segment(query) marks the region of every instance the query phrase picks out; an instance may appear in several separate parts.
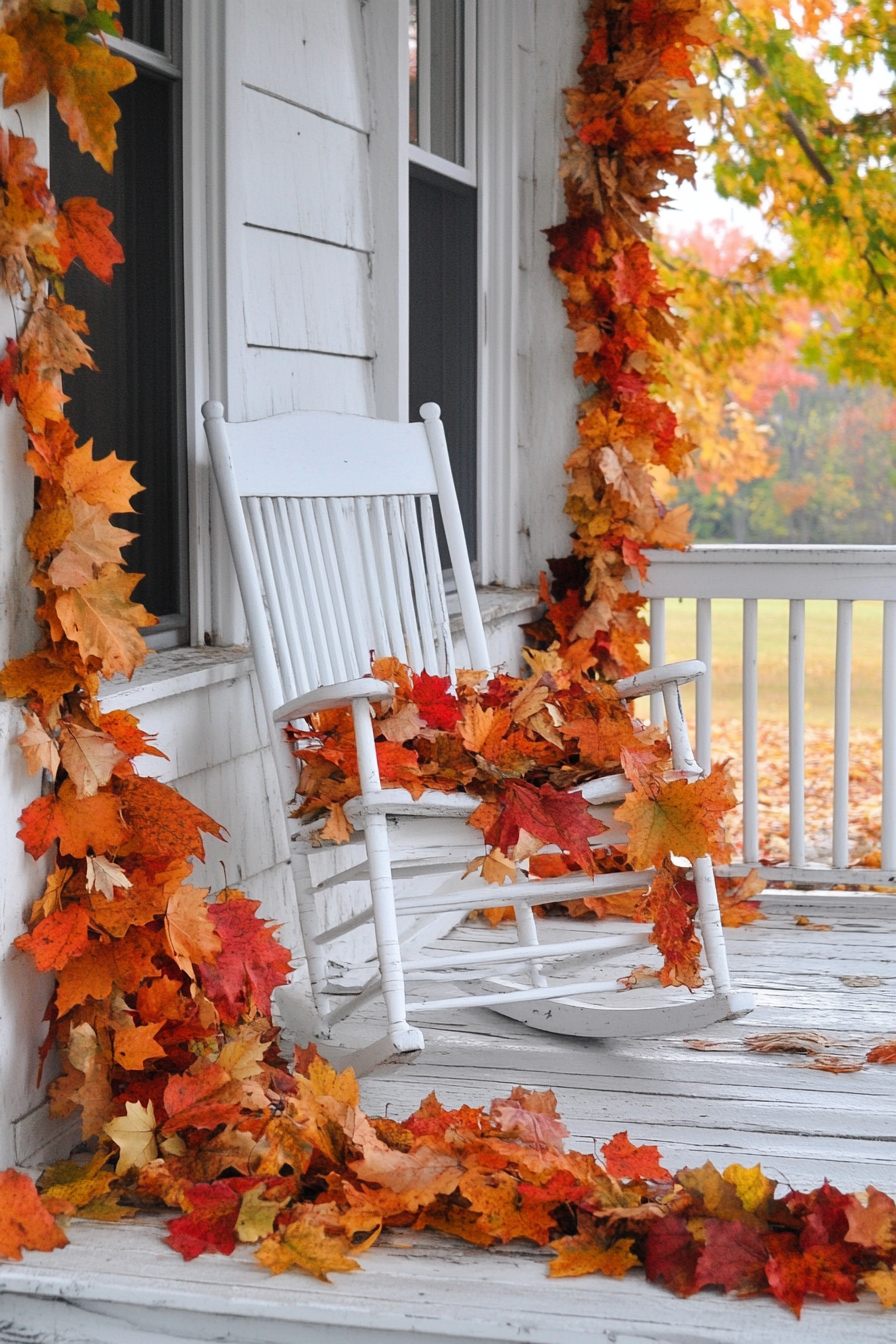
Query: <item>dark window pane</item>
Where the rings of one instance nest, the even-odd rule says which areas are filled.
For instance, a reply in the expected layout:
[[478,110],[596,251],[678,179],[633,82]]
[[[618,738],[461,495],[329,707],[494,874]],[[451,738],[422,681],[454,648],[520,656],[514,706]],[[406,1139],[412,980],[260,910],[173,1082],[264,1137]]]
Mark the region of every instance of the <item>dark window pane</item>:
[[475,190],[412,165],[410,183],[410,356],[409,361],[410,419],[419,420],[419,406],[428,400],[440,404],[470,556],[477,555],[477,206]]
[[80,154],[58,116],[51,117],[51,185],[60,203],[73,196],[94,196],[115,215],[112,229],[124,247],[126,262],[116,268],[112,285],[104,285],[75,261],[64,284],[66,301],[86,310],[97,371],[81,370],[64,380],[70,418],[81,439],[93,437],[98,458],[115,450],[122,459],[136,459],[135,476],[146,489],[135,498],[138,516],[124,515],[115,521],[141,534],[125,553],[129,569],[145,574],[134,595],[159,617],[185,613],[183,470],[183,429],[179,164],[179,86],[141,71],[136,81],[115,94],[122,113],[118,128],[119,148],[111,177],[87,155]]
[[164,53],[168,48],[168,20],[169,0],[120,0],[120,9],[119,18],[126,38]]
[[464,0],[430,0],[429,84],[430,96],[430,151],[457,164],[464,164],[464,41]]

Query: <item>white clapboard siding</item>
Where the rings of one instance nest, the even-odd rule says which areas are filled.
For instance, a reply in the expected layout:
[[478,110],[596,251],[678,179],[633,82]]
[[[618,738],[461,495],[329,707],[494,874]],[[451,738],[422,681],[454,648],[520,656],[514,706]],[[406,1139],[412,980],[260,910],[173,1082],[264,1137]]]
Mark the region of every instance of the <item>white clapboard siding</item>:
[[363,133],[247,87],[244,91],[245,197],[245,222],[312,238],[363,251],[372,249],[368,185],[368,140]]
[[253,420],[296,410],[319,410],[370,416],[375,414],[372,362],[368,359],[325,354],[311,351],[250,347],[244,353],[241,370],[243,381],[243,402],[247,419]]
[[374,354],[370,305],[368,256],[363,253],[281,233],[250,227],[243,231],[245,262],[244,313],[247,344],[284,349],[317,351],[340,355],[370,357]]
[[360,0],[252,0],[239,6],[244,25],[242,74],[243,82],[325,115],[336,121],[366,132],[369,124],[366,68]]

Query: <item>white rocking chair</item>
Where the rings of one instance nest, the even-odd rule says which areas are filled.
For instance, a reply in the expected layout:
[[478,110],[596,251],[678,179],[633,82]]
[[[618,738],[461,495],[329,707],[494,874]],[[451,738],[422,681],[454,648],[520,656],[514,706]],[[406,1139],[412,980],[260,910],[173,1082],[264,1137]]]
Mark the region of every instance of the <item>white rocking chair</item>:
[[[327,1040],[338,1024],[377,997],[385,1002],[387,1034],[354,1057],[357,1069],[422,1048],[424,1035],[408,1021],[459,1008],[486,1007],[540,1029],[585,1037],[660,1035],[699,1028],[752,1010],[752,997],[731,987],[713,870],[708,856],[694,863],[701,932],[712,985],[701,993],[653,988],[625,991],[617,976],[602,979],[581,970],[625,948],[645,949],[651,928],[621,922],[592,937],[545,920],[542,931],[555,941],[541,941],[532,906],[649,887],[653,872],[569,875],[498,888],[462,874],[470,859],[482,853],[482,840],[465,822],[479,801],[467,795],[429,791],[416,801],[405,790],[381,788],[369,704],[391,697],[392,687],[370,676],[371,656],[393,655],[417,670],[454,677],[455,663],[432,502],[437,497],[457,588],[470,666],[487,669],[489,659],[438,405],[422,406],[423,423],[401,424],[333,413],[297,412],[248,423],[225,424],[221,403],[204,405],[205,426],[253,648],[284,804],[293,808],[299,771],[280,727],[326,709],[351,704],[363,792],[344,809],[363,842],[341,847],[324,876],[313,872],[322,820],[304,825],[290,819],[291,860],[314,1013],[295,986],[278,993],[278,1009],[295,1036]],[[704,664],[694,661],[646,671],[616,684],[621,697],[663,693],[675,768],[698,778],[677,688],[705,673]],[[596,816],[611,826],[594,845],[624,844],[625,829],[612,822],[612,810],[632,787],[623,775],[594,780],[580,789]],[[508,903],[515,907],[515,942],[505,929],[488,938],[444,940],[472,909]],[[328,961],[327,949],[372,922],[375,942],[353,967]],[[363,908],[332,915],[340,886],[364,883]],[[433,980],[457,987],[448,997],[426,997]],[[337,870],[347,849],[357,861]]]

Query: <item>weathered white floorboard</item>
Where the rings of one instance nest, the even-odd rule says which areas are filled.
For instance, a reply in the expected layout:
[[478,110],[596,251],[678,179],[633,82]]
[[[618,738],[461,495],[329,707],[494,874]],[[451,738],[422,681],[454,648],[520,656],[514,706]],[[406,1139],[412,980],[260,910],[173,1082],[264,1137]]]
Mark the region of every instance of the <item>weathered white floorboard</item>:
[[[746,1019],[716,1025],[700,1034],[723,1048],[707,1053],[690,1050],[681,1039],[589,1041],[547,1035],[481,1010],[446,1014],[426,1024],[428,1047],[414,1062],[363,1079],[362,1099],[370,1111],[402,1119],[434,1088],[444,1104],[486,1104],[516,1085],[554,1089],[570,1131],[569,1145],[590,1152],[621,1128],[636,1142],[657,1143],[668,1167],[758,1162],[784,1185],[811,1189],[825,1178],[849,1191],[869,1184],[896,1192],[896,1067],[870,1066],[857,1073],[833,1075],[801,1068],[802,1057],[750,1053],[742,1038],[781,1029],[821,1030],[863,1053],[874,1040],[896,1035],[896,900],[870,895],[780,893],[762,901],[769,918],[728,935],[734,976],[757,993],[758,1009]],[[364,1271],[324,1284],[300,1275],[267,1276],[243,1247],[231,1258],[209,1255],[187,1264],[161,1243],[161,1222],[145,1218],[125,1227],[73,1222],[70,1247],[49,1257],[27,1253],[22,1264],[0,1266],[0,1340],[12,1344],[179,1344],[207,1340],[230,1344],[381,1344],[414,1339],[443,1344],[465,1341],[527,1341],[537,1344],[818,1344],[895,1344],[896,1312],[886,1316],[868,1293],[856,1305],[834,1306],[808,1300],[800,1323],[770,1298],[737,1301],[707,1290],[683,1302],[634,1273],[620,1283],[599,1277],[553,1281],[545,1277],[550,1252],[518,1244],[485,1252],[429,1233],[393,1232],[361,1261]],[[840,975],[877,975],[882,985],[865,989],[844,986]],[[835,926],[830,932],[797,929],[795,912]],[[380,1030],[371,1012],[354,1029],[360,1040]],[[465,926],[455,940],[481,942],[483,931]]]

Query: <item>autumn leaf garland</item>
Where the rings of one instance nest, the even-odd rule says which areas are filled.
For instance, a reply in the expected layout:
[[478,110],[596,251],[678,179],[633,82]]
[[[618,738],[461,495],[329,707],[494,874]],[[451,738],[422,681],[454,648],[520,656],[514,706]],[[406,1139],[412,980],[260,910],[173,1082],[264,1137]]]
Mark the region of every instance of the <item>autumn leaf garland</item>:
[[[130,594],[141,576],[124,573],[122,550],[135,534],[112,523],[112,516],[130,512],[139,486],[115,451],[97,458],[91,441],[80,446],[64,412],[61,375],[93,366],[86,315],[65,302],[65,275],[76,260],[107,284],[123,258],[109,212],[87,197],[56,203],[30,138],[0,130],[0,285],[13,300],[20,327],[0,363],[0,390],[19,410],[27,437],[26,459],[37,477],[36,508],[24,541],[33,558],[41,641],[36,651],[8,663],[0,675],[5,695],[26,700],[19,743],[30,773],[43,775],[45,790],[23,811],[19,836],[33,859],[53,852],[55,865],[16,945],[56,978],[43,1054],[56,1042],[64,1071],[50,1086],[51,1113],[61,1117],[80,1109],[83,1137],[117,1132],[128,1155],[136,1139],[124,1140],[136,1106],[143,1117],[156,1106],[162,1120],[167,1084],[190,1069],[199,1053],[212,1062],[221,1057],[270,1081],[279,1067],[269,994],[289,975],[289,957],[242,892],[225,891],[209,906],[208,891],[188,884],[192,858],[204,858],[203,834],[223,835],[220,825],[168,786],[135,773],[136,758],[162,754],[126,711],[103,712],[97,696],[101,676],[133,673],[148,653],[140,630],[156,621]],[[134,79],[134,68],[97,39],[118,31],[116,0],[36,1],[5,6],[0,57],[6,105],[49,88],[76,143],[111,170],[118,110],[109,93]]]
[[588,6],[579,86],[567,91],[567,116],[572,132],[560,162],[568,212],[566,221],[546,231],[552,247],[550,266],[565,288],[568,324],[575,334],[575,373],[591,390],[579,406],[578,445],[565,465],[571,477],[565,509],[574,524],[573,555],[550,563],[552,579],[541,578],[547,616],[529,629],[531,637],[557,648],[566,661],[614,680],[645,667],[639,646],[649,635],[641,611],[645,601],[625,583],[631,568],[646,574],[645,547],[684,548],[688,541],[686,505],[667,511],[653,487],[658,468],[675,475],[694,447],[679,431],[675,415],[657,393],[663,347],[678,344],[681,326],[650,257],[650,218],[664,203],[664,181],[693,179],[696,164],[687,124],[692,52],[713,42],[717,31],[702,0],[596,0]]

